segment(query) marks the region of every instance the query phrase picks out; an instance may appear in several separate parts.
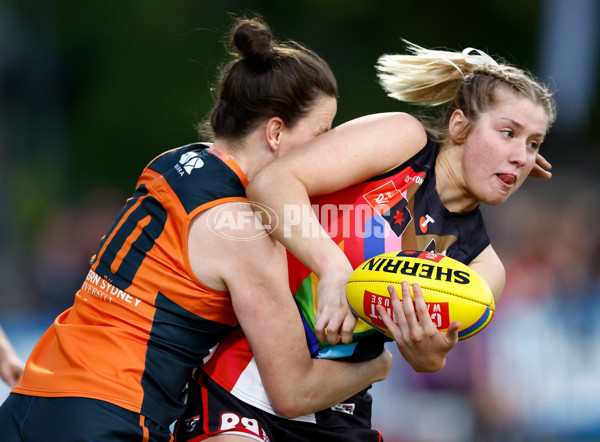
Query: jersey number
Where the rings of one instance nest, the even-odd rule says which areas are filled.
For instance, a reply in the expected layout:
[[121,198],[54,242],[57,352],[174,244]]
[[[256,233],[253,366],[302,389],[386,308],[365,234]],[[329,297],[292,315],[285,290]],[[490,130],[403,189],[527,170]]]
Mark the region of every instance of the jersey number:
[[138,188],[133,197],[129,199],[126,205],[122,210],[109,231],[102,240],[93,264],[92,269],[122,290],[126,290],[131,284],[147,253],[153,246],[155,241],[163,231],[167,217],[167,213],[160,203],[153,197],[148,196],[146,187],[142,185]]

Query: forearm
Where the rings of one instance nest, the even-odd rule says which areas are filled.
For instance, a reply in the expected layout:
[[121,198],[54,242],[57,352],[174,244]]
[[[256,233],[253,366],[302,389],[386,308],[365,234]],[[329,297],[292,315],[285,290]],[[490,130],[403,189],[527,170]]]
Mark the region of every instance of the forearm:
[[314,329],[315,335],[320,342],[328,342],[333,345],[340,342],[349,343],[357,320],[349,310],[346,299],[345,286],[353,270],[352,266],[340,246],[327,235],[311,206],[307,190],[303,182],[292,173],[284,173],[276,170],[272,173],[255,178],[247,190],[252,199],[256,199],[274,210],[280,222],[271,234],[299,260],[316,275],[319,280],[317,294],[318,299]]
[[367,388],[374,383],[385,379],[389,374],[392,364],[392,355],[386,349],[378,358],[363,362],[344,362],[321,359],[312,359],[303,370],[292,370],[280,385],[264,380],[265,387],[275,409],[285,417],[294,418],[309,413],[315,412],[332,406]]
[[[223,278],[229,290],[238,321],[248,340],[267,393],[275,409],[285,416],[293,417],[325,408],[350,396],[387,376],[391,367],[391,355],[384,354],[372,361],[361,363],[346,363],[312,359],[307,344],[301,316],[290,291],[285,258],[285,249],[276,243],[271,235],[253,242],[251,250],[244,250],[244,244],[235,247],[236,266],[231,261]],[[222,248],[232,247],[230,241],[222,244]],[[345,290],[342,297],[345,303]],[[332,242],[338,252],[338,247]]]
[[249,199],[265,204],[275,213],[279,222],[272,230],[271,234],[304,264],[309,268],[319,277],[328,272],[337,269],[350,267],[347,259],[339,247],[332,241],[323,228],[313,210],[304,184],[292,174],[282,174],[273,173],[265,175],[259,174],[246,189]]
[[385,350],[378,358],[363,362],[343,362],[330,360],[312,359],[307,344],[301,317],[291,295],[278,296],[275,291],[258,287],[256,291],[249,291],[247,285],[243,296],[233,297],[236,313],[253,352],[255,361],[266,392],[274,408],[283,416],[291,418],[326,408],[347,398],[376,382],[386,378],[391,368],[392,356]]

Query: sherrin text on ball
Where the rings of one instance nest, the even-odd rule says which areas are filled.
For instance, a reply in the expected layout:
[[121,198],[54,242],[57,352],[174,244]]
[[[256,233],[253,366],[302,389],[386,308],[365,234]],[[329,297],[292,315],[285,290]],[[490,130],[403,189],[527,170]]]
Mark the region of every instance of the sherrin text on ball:
[[383,253],[369,259],[355,269],[346,286],[346,291],[349,304],[354,313],[365,322],[393,339],[376,310],[377,305],[382,305],[393,319],[393,311],[388,290],[389,285],[395,286],[398,293],[401,293],[401,283],[406,280],[411,286],[411,295],[414,299],[412,292],[412,284],[417,283],[421,288],[431,317],[438,330],[445,331],[451,322],[458,321],[462,324],[459,329],[459,339],[465,339],[474,335],[487,326],[493,317],[495,307],[493,295],[488,285],[482,277],[466,265],[450,257],[433,252],[407,251]]

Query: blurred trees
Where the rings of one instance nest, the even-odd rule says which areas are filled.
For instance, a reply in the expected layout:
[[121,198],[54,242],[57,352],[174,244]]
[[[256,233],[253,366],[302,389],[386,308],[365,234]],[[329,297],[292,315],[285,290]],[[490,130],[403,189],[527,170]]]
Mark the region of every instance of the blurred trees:
[[[503,0],[465,0],[460,2],[399,0],[289,0],[281,3],[264,0],[178,0],[174,1],[144,0],[89,2],[66,0],[6,0],[0,4],[0,196],[0,209],[3,213],[0,258],[10,261],[15,248],[31,246],[47,220],[67,204],[76,205],[97,187],[107,186],[123,193],[123,198],[131,192],[142,168],[156,155],[167,149],[198,140],[194,126],[208,114],[212,104],[211,92],[219,66],[227,60],[222,39],[232,23],[231,14],[260,13],[271,26],[277,39],[299,41],[318,52],[330,64],[338,79],[340,94],[336,124],[365,113],[408,110],[407,106],[386,97],[376,81],[374,65],[380,54],[403,51],[401,37],[427,47],[462,49],[470,45],[535,72],[538,61],[542,0],[507,1]],[[578,155],[596,155],[592,142],[598,143],[598,136],[589,129],[589,140],[562,147],[549,137],[543,153],[556,164]],[[597,98],[590,128],[595,127],[600,120]]]
[[460,2],[374,1],[355,0],[335,1],[297,0],[282,2],[227,0],[216,2],[206,0],[77,2],[62,0],[41,5],[32,1],[16,2],[14,6],[27,26],[30,40],[26,49],[36,62],[23,67],[37,70],[45,89],[55,91],[43,105],[47,116],[57,111],[61,116],[63,176],[67,181],[62,189],[67,194],[78,193],[94,185],[109,183],[130,191],[140,169],[151,157],[165,149],[195,140],[194,124],[205,116],[211,106],[210,86],[214,83],[218,66],[224,59],[223,36],[232,22],[227,12],[242,14],[246,11],[258,11],[269,21],[277,38],[297,40],[316,50],[330,63],[340,82],[339,122],[365,113],[400,109],[401,105],[387,98],[377,84],[373,65],[381,53],[402,50],[401,37],[426,46],[461,48],[473,46],[507,58],[529,68],[534,68],[538,26],[538,0],[521,2],[518,9],[501,0]]

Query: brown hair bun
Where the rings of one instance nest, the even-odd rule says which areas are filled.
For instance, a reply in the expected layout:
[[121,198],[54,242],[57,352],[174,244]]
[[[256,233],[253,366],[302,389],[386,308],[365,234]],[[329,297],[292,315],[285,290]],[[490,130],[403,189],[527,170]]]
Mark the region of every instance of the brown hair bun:
[[251,20],[241,20],[233,31],[232,39],[232,43],[238,50],[242,58],[252,62],[262,63],[268,60],[272,55],[272,34],[270,28],[263,21],[256,19]]

